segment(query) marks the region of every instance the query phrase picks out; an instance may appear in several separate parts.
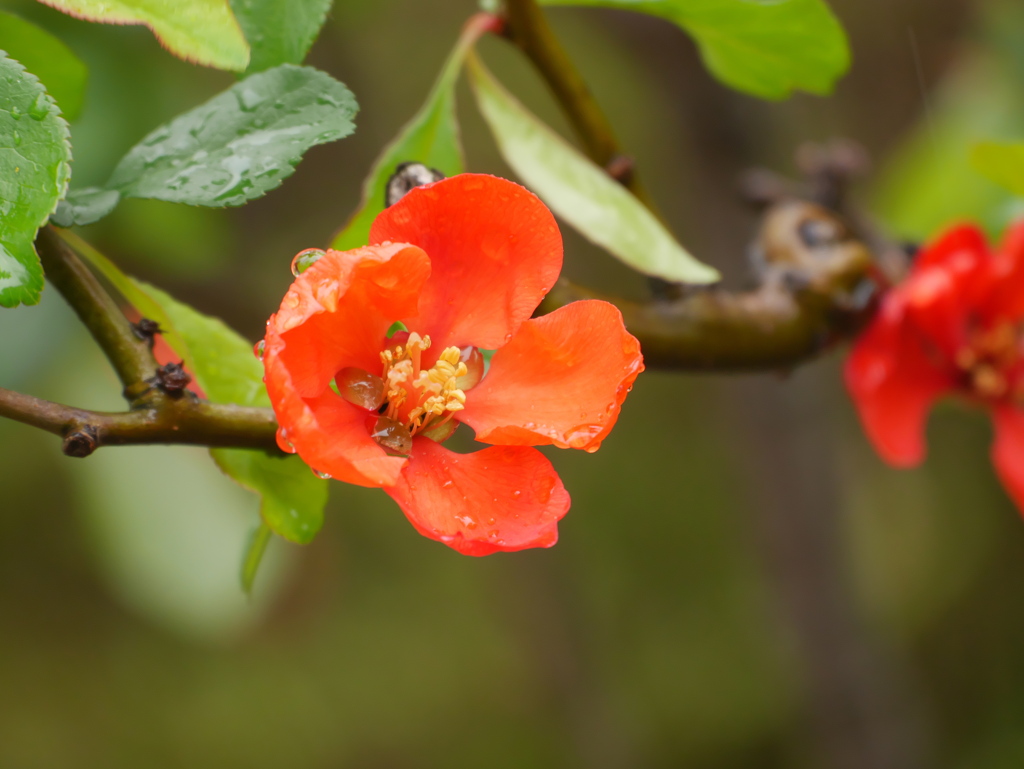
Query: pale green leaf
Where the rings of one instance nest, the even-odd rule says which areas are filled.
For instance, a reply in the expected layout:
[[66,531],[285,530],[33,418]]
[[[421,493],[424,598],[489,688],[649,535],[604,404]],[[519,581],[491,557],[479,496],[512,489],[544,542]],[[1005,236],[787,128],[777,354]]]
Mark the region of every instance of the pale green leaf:
[[671,281],[693,283],[709,283],[720,279],[715,270],[695,260],[672,236],[656,217],[626,189],[531,113],[499,84],[474,55],[467,59],[467,68],[478,105],[496,140],[502,155],[526,185],[532,190],[557,214],[590,240],[637,271]]
[[849,68],[850,54],[846,37],[841,25],[823,0],[540,0],[543,4],[601,6],[640,12],[664,18],[678,25],[695,39],[705,64],[718,79],[733,88],[765,99],[782,99],[797,89],[821,95],[831,92],[837,80]]
[[486,29],[486,17],[476,17],[466,28],[448,58],[424,105],[385,148],[375,162],[363,186],[363,198],[359,208],[333,240],[331,248],[343,250],[366,245],[371,223],[384,208],[386,184],[398,165],[404,162],[419,162],[448,176],[462,173],[464,166],[455,111],[455,86],[467,51]]
[[46,4],[73,16],[95,22],[115,24],[143,24],[151,29],[163,45],[180,58],[204,65],[232,71],[245,71],[249,61],[249,47],[231,10],[228,0],[40,0]]
[[354,96],[342,83],[313,68],[282,65],[271,70],[251,75],[202,105],[155,130],[121,160],[106,187],[118,190],[123,196],[158,199],[172,202],[218,207],[239,205],[279,186],[310,147],[346,137],[354,130],[353,118],[358,109]]
[[971,161],[975,169],[996,183],[1020,197],[1024,197],[1024,142],[1010,143],[984,142],[975,146],[971,153]]
[[60,40],[41,28],[15,15],[0,11],[0,49],[23,64],[27,70],[38,77],[60,108],[63,115],[67,120],[74,120],[81,111],[88,70],[78,57]]
[[21,64],[0,51],[0,306],[13,307],[20,303],[33,304],[38,302],[43,285],[43,272],[33,245],[36,233],[46,221],[65,192],[70,174],[70,150],[67,124],[60,116],[59,110],[38,79],[26,71]]
[[301,64],[317,36],[333,0],[231,0],[231,6],[251,47],[250,72],[262,71],[284,63]]

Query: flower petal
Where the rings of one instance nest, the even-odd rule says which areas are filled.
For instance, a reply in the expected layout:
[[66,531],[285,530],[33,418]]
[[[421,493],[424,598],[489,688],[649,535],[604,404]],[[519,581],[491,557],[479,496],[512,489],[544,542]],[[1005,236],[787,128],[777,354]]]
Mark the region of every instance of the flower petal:
[[495,353],[485,379],[467,393],[467,407],[457,416],[477,431],[477,441],[501,445],[547,445],[596,450],[617,419],[621,404],[635,379],[644,368],[638,341],[625,329],[620,311],[612,304],[594,299],[571,303],[547,315],[525,322],[510,342]]
[[526,447],[492,447],[470,454],[458,454],[427,438],[416,437],[411,459],[397,483],[384,489],[399,505],[414,527],[424,536],[444,543],[463,554],[481,556],[500,551],[515,551],[536,547],[551,547],[557,540],[557,522],[567,513],[570,503],[569,496],[552,465],[539,451]]
[[1001,406],[993,415],[995,431],[995,438],[992,448],[992,458],[996,471],[1009,495],[1020,511],[1024,514],[1024,413],[1011,406]]
[[989,326],[999,320],[1018,321],[1024,314],[1024,219],[1011,227],[1005,235],[1000,249],[994,256],[994,272],[992,290],[981,309]]
[[377,244],[389,241],[411,243],[426,250],[434,269],[421,294],[419,318],[402,318],[411,329],[432,337],[435,348],[472,345],[492,350],[503,345],[530,316],[557,279],[562,263],[562,243],[555,219],[541,201],[523,187],[498,177],[476,174],[463,174],[415,189],[377,217],[371,230],[370,243]]
[[891,294],[884,299],[881,310],[865,333],[857,341],[846,363],[845,379],[862,421],[865,430],[879,454],[889,463],[898,466],[914,466],[924,458],[924,427],[928,412],[935,399],[953,386],[951,376],[928,357],[920,334],[908,323],[898,296]]
[[353,365],[375,373],[380,367],[379,353],[388,327],[395,318],[415,313],[418,290],[428,276],[431,264],[423,250],[403,243],[342,252],[330,251],[293,282],[278,311],[268,322],[264,353],[265,383],[280,426],[279,435],[312,467],[341,480],[368,487],[394,483],[407,460],[388,456],[371,438],[365,423],[369,413],[344,401],[328,387],[339,369]]
[[279,362],[288,369],[291,386],[304,396],[315,396],[323,392],[340,367],[352,366],[375,372],[381,367],[379,356],[387,329],[394,320],[416,313],[418,293],[430,272],[430,261],[422,249],[402,243],[373,246],[344,252],[330,251],[295,280],[283,300],[279,311],[269,319],[266,338],[265,361],[269,376]]

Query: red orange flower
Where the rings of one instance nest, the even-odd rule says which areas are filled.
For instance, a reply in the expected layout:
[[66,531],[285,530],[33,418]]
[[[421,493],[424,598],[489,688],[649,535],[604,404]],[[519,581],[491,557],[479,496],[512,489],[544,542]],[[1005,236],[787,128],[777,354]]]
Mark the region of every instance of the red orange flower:
[[[296,279],[268,324],[264,352],[267,387],[280,425],[279,442],[318,471],[348,483],[385,489],[419,532],[470,556],[554,545],[558,522],[569,508],[569,496],[549,461],[532,446],[547,445],[595,451],[616,421],[622,401],[643,366],[638,341],[625,330],[618,309],[603,301],[576,302],[535,320],[530,317],[559,274],[562,260],[561,238],[552,215],[536,197],[518,185],[492,176],[465,174],[415,189],[375,220],[367,247],[344,252],[328,251]],[[472,454],[458,454],[441,445],[461,421],[476,430],[477,440],[493,445]],[[486,371],[482,350],[496,350]],[[389,336],[397,321],[403,329]]]
[[884,296],[877,316],[856,344],[846,366],[846,380],[868,434],[881,456],[896,466],[914,466],[924,458],[923,426],[932,403],[944,394],[953,393],[987,410],[993,418],[996,433],[991,455],[998,475],[1018,507],[1024,511],[1024,356],[1022,352],[1022,324],[1024,320],[1024,222],[1011,229],[999,250],[990,250],[982,233],[974,225],[953,228],[920,252],[907,279]]

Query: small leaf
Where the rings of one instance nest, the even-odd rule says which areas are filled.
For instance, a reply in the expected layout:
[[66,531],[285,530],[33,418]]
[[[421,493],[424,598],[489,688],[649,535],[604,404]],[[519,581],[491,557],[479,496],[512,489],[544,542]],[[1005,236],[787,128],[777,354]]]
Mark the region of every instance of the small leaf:
[[983,142],[975,146],[971,153],[971,163],[976,170],[1001,186],[1009,190],[1018,196],[1024,197],[1024,143],[1009,143]]
[[137,197],[213,207],[241,205],[279,186],[310,147],[346,137],[355,129],[352,120],[358,109],[354,96],[342,83],[313,68],[284,65],[246,78],[204,104],[155,130],[121,160],[106,187],[118,190],[124,197]]
[[0,51],[0,189],[0,306],[13,307],[20,303],[33,304],[38,302],[43,285],[43,272],[33,245],[36,232],[46,221],[65,192],[70,174],[70,150],[67,125],[53,101],[37,78],[26,72],[21,64]]
[[49,220],[55,225],[61,227],[67,227],[90,224],[99,220],[111,212],[117,205],[120,200],[120,194],[115,190],[109,190],[93,187],[70,191],[65,198],[58,203],[57,208]]
[[60,40],[38,26],[7,12],[0,12],[0,50],[6,51],[9,56],[21,62],[29,72],[37,76],[61,109],[63,116],[68,120],[74,120],[81,111],[88,70],[78,57]]
[[246,594],[251,594],[257,573],[273,532],[265,523],[261,523],[253,532],[247,547],[243,561],[241,579],[243,589]]
[[[130,301],[142,315],[160,323],[165,340],[183,360],[210,401],[251,406],[270,406],[263,380],[263,366],[254,356],[252,346],[219,320],[203,315],[156,288],[126,276],[108,259],[72,233],[63,232],[62,236]],[[279,536],[301,544],[308,543],[321,528],[328,491],[327,483],[315,476],[299,457],[273,455],[257,450],[233,449],[213,449],[210,453],[220,468],[242,486],[262,495],[261,516]]]
[[419,162],[448,176],[461,173],[464,167],[455,112],[455,85],[468,48],[493,24],[493,19],[481,13],[471,19],[448,58],[424,105],[379,156],[364,184],[361,206],[334,239],[331,248],[343,250],[365,245],[372,222],[383,209],[386,184],[398,164],[406,161]]
[[522,179],[553,211],[592,241],[638,271],[672,281],[692,283],[709,283],[720,279],[717,272],[695,260],[672,236],[653,214],[626,189],[532,114],[499,84],[474,55],[469,55],[467,66],[477,103],[494,136],[503,157]]
[[40,0],[48,5],[73,16],[95,22],[115,24],[143,24],[151,29],[163,45],[178,57],[200,64],[226,70],[244,71],[249,61],[249,47],[231,11],[228,0]]
[[231,6],[251,47],[251,56],[248,72],[259,72],[285,63],[301,64],[323,25],[333,0],[231,0]]
[[849,48],[843,28],[823,0],[540,0],[541,4],[600,6],[636,11],[661,17],[675,23],[695,38],[706,66],[719,80],[733,88],[766,99],[783,99],[796,89],[823,95],[831,92],[837,79],[845,73],[850,63]]

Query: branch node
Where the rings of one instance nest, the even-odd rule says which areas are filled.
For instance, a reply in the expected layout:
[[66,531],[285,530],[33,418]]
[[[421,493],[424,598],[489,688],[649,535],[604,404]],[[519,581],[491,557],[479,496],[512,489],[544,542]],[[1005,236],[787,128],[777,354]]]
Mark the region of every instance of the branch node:
[[64,437],[62,448],[63,453],[68,456],[78,458],[83,458],[92,454],[99,445],[97,430],[92,425],[83,425],[76,428]]
[[152,382],[163,391],[172,397],[176,398],[182,395],[192,380],[191,375],[186,371],[181,363],[168,363],[158,368]]
[[131,324],[132,331],[138,338],[146,342],[148,346],[152,349],[154,344],[156,335],[164,332],[158,322],[144,317],[136,323]]

